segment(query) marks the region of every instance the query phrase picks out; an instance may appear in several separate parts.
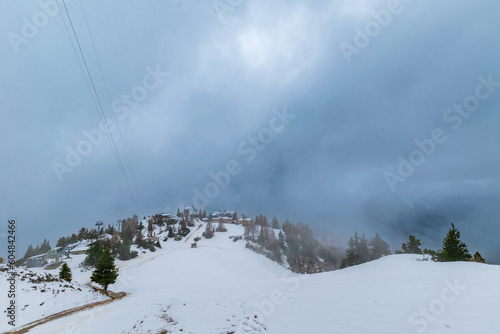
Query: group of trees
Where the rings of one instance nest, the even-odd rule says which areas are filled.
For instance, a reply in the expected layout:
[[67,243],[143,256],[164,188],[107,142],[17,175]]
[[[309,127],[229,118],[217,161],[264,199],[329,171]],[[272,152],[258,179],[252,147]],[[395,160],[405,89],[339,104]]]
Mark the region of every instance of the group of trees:
[[292,223],[287,220],[282,224],[282,229],[280,229],[280,223],[274,216],[269,226],[267,217],[262,215],[257,216],[254,222],[245,222],[244,237],[247,241],[246,247],[263,254],[272,260],[283,264],[285,257],[292,271],[298,273],[312,273],[333,270],[336,266],[338,262],[336,251],[333,247],[321,244],[314,236],[308,225],[300,222],[296,224]]
[[267,217],[261,214],[255,217],[255,225],[263,227],[270,227],[274,229],[280,229],[280,225],[278,219],[274,216],[272,219],[271,224],[268,223],[268,221]]
[[381,238],[377,232],[374,238],[369,240],[365,238],[364,233],[360,238],[356,230],[353,237],[350,238],[348,242],[348,248],[346,249],[345,256],[342,261],[340,267],[344,268],[374,260],[391,254],[388,243]]
[[51,249],[50,242],[46,239],[45,238],[41,246],[37,245],[34,249],[31,243],[28,247],[23,259],[26,259],[36,255],[45,254]]
[[[421,249],[422,242],[412,234],[407,241],[401,245],[401,250],[396,250],[395,254],[430,254],[433,260],[442,262],[465,261],[486,262],[477,251],[472,257],[470,254],[467,245],[460,240],[460,232],[452,222],[450,229],[444,239],[442,248],[437,251],[429,249]],[[350,238],[341,267],[342,268],[367,262],[390,254],[389,245],[377,235],[369,241],[363,235],[359,237],[356,231],[355,236]]]
[[408,254],[430,254],[433,260],[442,262],[465,261],[471,261],[484,263],[485,261],[477,251],[473,256],[470,255],[467,244],[466,244],[460,240],[460,232],[452,222],[451,227],[444,239],[442,248],[436,251],[429,249],[422,250],[420,247],[422,245],[421,241],[411,234],[407,242],[402,244],[401,250],[396,251],[396,253],[401,254],[407,253]]
[[[105,293],[107,293],[107,289],[110,284],[114,284],[118,276],[119,276],[118,271],[114,263],[115,259],[110,250],[108,246],[101,251],[97,260],[93,266],[95,267],[90,278],[91,281],[100,285],[103,287]],[[66,262],[64,262],[61,267],[59,274],[59,278],[66,281],[71,282],[72,278],[72,274],[70,269]],[[99,246],[99,241],[95,243]]]

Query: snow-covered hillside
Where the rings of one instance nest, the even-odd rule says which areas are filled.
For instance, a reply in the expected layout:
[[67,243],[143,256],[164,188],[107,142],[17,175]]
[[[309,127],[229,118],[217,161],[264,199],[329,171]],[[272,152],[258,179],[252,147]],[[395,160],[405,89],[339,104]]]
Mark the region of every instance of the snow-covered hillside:
[[[438,263],[418,261],[419,257],[410,255],[395,255],[344,270],[310,275],[296,275],[265,257],[246,249],[244,240],[234,242],[228,236],[243,235],[242,226],[226,225],[228,232],[216,233],[212,239],[200,239],[197,248],[191,248],[192,239],[202,234],[204,228],[198,223],[182,241],[167,240],[157,252],[140,252],[138,257],[129,261],[116,261],[121,270],[117,283],[108,288],[113,291],[126,291],[128,296],[109,304],[63,318],[32,329],[30,333],[192,333],[198,334],[259,333],[398,333],[497,333],[500,326],[500,286],[498,282],[500,266],[471,263]],[[77,262],[73,258],[74,278],[83,283],[87,282],[91,272],[75,272]]]
[[[16,279],[17,285],[17,301],[18,312],[16,321],[18,325],[27,323],[64,310],[83,305],[108,299],[108,298],[90,287],[73,282],[71,283],[59,280],[57,276],[58,270],[50,270],[43,273],[41,269],[37,272],[28,270],[18,269],[16,271],[18,275]],[[7,266],[1,264],[0,269],[0,305],[2,305],[2,314],[5,321],[0,321],[0,333],[12,329],[7,323],[5,309],[3,306],[9,304],[8,293],[8,280],[11,276],[7,271]]]

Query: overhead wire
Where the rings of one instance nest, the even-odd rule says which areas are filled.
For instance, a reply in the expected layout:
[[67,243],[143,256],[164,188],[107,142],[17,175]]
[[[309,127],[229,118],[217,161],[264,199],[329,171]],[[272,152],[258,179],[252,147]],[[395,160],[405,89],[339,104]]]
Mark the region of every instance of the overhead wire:
[[[89,69],[77,35],[70,15],[64,0],[62,2],[72,31],[76,41],[81,58],[83,62],[83,66],[75,46],[71,37],[70,38],[74,50],[85,78],[87,82],[87,86],[91,92],[97,112],[101,120],[105,125],[108,131],[110,143],[112,144],[112,148],[118,163],[121,172],[126,182],[136,209],[137,209],[137,201],[126,173],[112,134],[109,130],[110,130],[109,124],[105,116],[103,107]],[[70,35],[66,21],[62,19],[69,37]],[[87,76],[84,75],[86,71]]]
[[[105,79],[98,54],[95,45],[89,26],[84,8],[81,0],[79,0],[80,5],[83,15],[84,19],[94,52],[97,62],[100,74],[103,81],[106,93],[110,106],[112,105],[112,100],[109,91],[106,79]],[[137,194],[139,194],[135,177],[134,172],[131,165],[129,157],[123,138],[119,123],[117,119],[116,114],[112,112],[118,131],[119,136],[125,155],[126,161],[129,169],[132,176],[132,180]]]

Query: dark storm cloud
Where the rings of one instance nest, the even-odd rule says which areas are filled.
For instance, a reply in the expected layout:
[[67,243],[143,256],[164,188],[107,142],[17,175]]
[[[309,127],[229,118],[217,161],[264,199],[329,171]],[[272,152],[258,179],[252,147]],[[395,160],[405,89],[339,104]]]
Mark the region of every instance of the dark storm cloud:
[[[500,251],[481,231],[482,226],[498,233],[498,227],[491,223],[498,197],[498,166],[500,90],[494,92],[456,129],[442,118],[447,110],[475,93],[480,76],[500,82],[498,2],[402,1],[386,23],[348,60],[340,47],[344,43],[356,46],[356,33],[376,21],[372,13],[390,10],[390,1],[281,1],[270,3],[245,0],[225,11],[213,7],[213,2],[175,1],[82,2],[114,107],[110,106],[78,0],[67,4],[107,117],[114,126],[113,136],[137,202],[133,201],[106,135],[60,182],[53,168],[54,162],[66,164],[67,146],[76,151],[88,133],[95,133],[101,121],[59,12],[50,16],[26,42],[13,47],[12,34],[23,37],[23,26],[44,10],[39,3],[2,2],[0,26],[1,43],[0,64],[0,129],[2,133],[0,175],[2,219],[16,215],[20,221],[21,244],[36,243],[45,232],[52,239],[104,219],[107,223],[136,213],[143,215],[165,210],[176,210],[179,204],[192,205],[196,188],[202,192],[214,174],[226,170],[229,161],[237,161],[241,170],[212,198],[208,198],[207,208],[236,209],[253,216],[259,213],[303,221],[341,241],[357,230],[370,234],[380,230],[396,247],[411,231],[422,232],[422,238],[437,244],[451,219],[469,233],[469,243],[492,257]],[[397,173],[401,155],[406,160],[417,147],[415,141],[429,139],[436,128],[443,129],[447,137],[403,183],[397,182],[392,192],[384,173]],[[267,143],[255,147],[255,157],[248,161],[252,138],[263,137],[277,111],[284,108],[295,117]],[[431,208],[422,213],[412,203],[422,200]],[[116,124],[121,132],[133,173],[131,173]],[[152,81],[150,72],[168,73]],[[471,210],[457,210],[464,201]],[[423,213],[433,215],[434,219],[422,219]]]

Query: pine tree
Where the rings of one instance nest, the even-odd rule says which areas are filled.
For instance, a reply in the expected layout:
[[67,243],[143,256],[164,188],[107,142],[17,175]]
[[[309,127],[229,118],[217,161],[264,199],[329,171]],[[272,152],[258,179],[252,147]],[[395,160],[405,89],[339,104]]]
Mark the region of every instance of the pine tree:
[[111,253],[108,247],[103,252],[103,253],[96,266],[96,268],[93,272],[91,277],[91,281],[97,283],[103,287],[105,292],[107,293],[107,289],[109,284],[115,283],[118,276],[118,270],[115,266],[114,262],[114,258]]
[[135,244],[139,247],[145,247],[145,240],[143,235],[141,231],[139,230],[136,237],[135,242]]
[[174,234],[172,226],[168,226],[168,237],[170,238],[174,238],[175,236],[175,234]]
[[67,264],[68,263],[64,262],[61,267],[59,274],[59,278],[66,281],[71,282],[72,278],[72,275],[71,270]]
[[39,249],[39,253],[37,254],[42,254],[46,253],[51,249],[50,242],[46,239],[44,239],[44,241]]
[[88,266],[95,266],[98,262],[101,256],[103,251],[103,247],[99,241],[95,241],[89,245],[89,247],[86,252],[86,257],[83,263]]
[[263,246],[267,245],[268,239],[268,228],[266,227],[261,227],[260,230],[259,236],[257,240],[258,243]]
[[267,217],[262,215],[260,215],[261,225],[263,227],[268,227],[269,225],[267,219]]
[[209,222],[206,224],[206,228],[205,231],[202,235],[207,239],[208,239],[212,238],[214,233],[212,228],[212,224],[213,223]]
[[466,244],[460,241],[460,231],[456,229],[453,223],[451,225],[452,227],[443,241],[443,246],[442,251],[438,258],[438,260],[442,262],[461,261],[468,261],[471,257]]
[[278,220],[276,217],[273,217],[272,220],[272,228],[275,229],[279,229],[280,227]]
[[130,259],[130,241],[128,240],[123,240],[120,244],[118,248],[118,255],[120,260],[125,261]]
[[368,261],[369,257],[368,242],[363,234],[361,238],[358,235],[357,230],[352,238],[350,238],[348,242],[348,248],[346,249],[345,260],[343,264],[347,267],[364,263]]
[[30,244],[28,247],[26,252],[23,258],[26,259],[31,257],[35,255],[35,252],[33,246]]
[[409,240],[405,243],[402,244],[401,250],[396,251],[396,254],[421,254],[423,253],[420,247],[422,244],[419,238],[418,240],[414,235],[409,235]]
[[374,238],[370,240],[369,244],[370,248],[369,251],[369,256],[370,260],[373,260],[381,258],[383,256],[389,255],[391,254],[389,246],[385,241],[381,239],[378,233],[377,232]]
[[278,235],[278,237],[281,249],[284,251],[286,251],[286,249],[285,240],[282,232],[281,229]]

